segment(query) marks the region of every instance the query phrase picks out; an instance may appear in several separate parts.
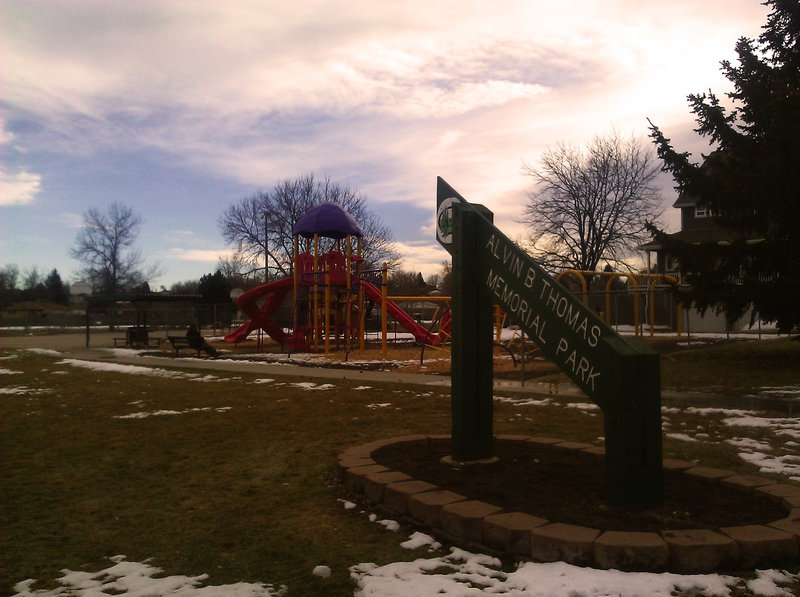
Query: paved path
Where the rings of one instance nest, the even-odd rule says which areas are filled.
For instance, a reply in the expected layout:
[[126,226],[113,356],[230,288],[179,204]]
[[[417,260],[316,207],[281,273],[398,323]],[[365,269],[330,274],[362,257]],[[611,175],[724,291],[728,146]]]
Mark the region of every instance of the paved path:
[[[266,375],[348,380],[450,387],[450,378],[446,376],[357,369],[353,368],[331,368],[233,359],[181,358],[142,356],[128,350],[114,350],[114,337],[120,337],[120,332],[91,332],[90,348],[86,348],[86,334],[61,334],[30,336],[0,336],[0,349],[38,348],[56,350],[71,358],[163,367],[174,367],[207,371],[238,372]],[[754,396],[736,396],[703,392],[682,392],[662,390],[662,402],[678,406],[715,407],[757,410],[768,409],[791,413],[800,410],[800,405],[796,401]],[[513,380],[494,380],[494,391],[518,392],[543,396],[558,396],[570,399],[584,401],[589,399],[572,383],[549,384],[529,381],[524,384]]]
[[[268,375],[306,377],[392,383],[440,386],[450,387],[450,377],[444,376],[359,369],[352,367],[342,368],[316,367],[307,365],[276,363],[238,359],[179,358],[142,356],[126,350],[114,350],[114,337],[120,337],[119,332],[91,332],[90,348],[86,348],[86,334],[64,334],[0,337],[0,349],[40,348],[60,351],[65,357],[89,360],[98,360],[128,364],[195,369],[207,371],[244,372]],[[547,384],[506,380],[495,380],[495,390],[516,391],[538,394],[554,394],[584,397],[580,390],[570,384]]]

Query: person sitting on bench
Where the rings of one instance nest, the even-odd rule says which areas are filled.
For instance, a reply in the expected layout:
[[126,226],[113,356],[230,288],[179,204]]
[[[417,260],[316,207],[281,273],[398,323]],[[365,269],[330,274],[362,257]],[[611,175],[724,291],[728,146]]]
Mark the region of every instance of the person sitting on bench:
[[202,351],[213,357],[219,357],[219,352],[204,339],[201,335],[195,324],[191,324],[187,331],[186,336],[190,346],[195,350]]

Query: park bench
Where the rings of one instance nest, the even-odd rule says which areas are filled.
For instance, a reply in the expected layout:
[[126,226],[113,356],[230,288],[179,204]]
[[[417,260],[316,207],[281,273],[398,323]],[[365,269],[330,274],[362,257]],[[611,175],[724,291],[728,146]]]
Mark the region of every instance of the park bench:
[[175,351],[175,356],[177,357],[181,349],[187,349],[195,351],[199,357],[201,352],[203,352],[202,348],[197,348],[196,346],[192,346],[188,338],[184,336],[168,336],[167,338],[170,343]]

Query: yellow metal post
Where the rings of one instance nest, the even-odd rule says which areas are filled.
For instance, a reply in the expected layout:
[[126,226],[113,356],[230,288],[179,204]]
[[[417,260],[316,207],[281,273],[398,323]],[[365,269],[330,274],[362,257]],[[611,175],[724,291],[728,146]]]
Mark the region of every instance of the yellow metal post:
[[319,289],[318,285],[319,273],[319,266],[318,255],[319,239],[317,234],[314,234],[314,283],[313,288],[314,292],[313,303],[313,346],[315,351],[318,351],[319,328]]
[[588,305],[587,284],[585,278],[582,272],[577,270],[564,270],[556,276],[556,281],[560,281],[561,278],[568,274],[572,274],[576,276],[580,282],[582,290],[582,301],[584,305]]
[[361,258],[361,251],[362,247],[361,242],[361,237],[357,237],[357,254],[359,258],[356,268],[356,278],[358,285],[358,298],[359,320],[359,327],[358,331],[359,339],[359,346],[361,351],[363,352],[365,348],[365,327],[366,315],[364,295],[364,288],[361,282],[361,270],[363,262]]
[[299,306],[298,281],[299,274],[298,271],[298,240],[297,236],[293,236],[293,260],[292,264],[293,278],[293,296],[294,300],[293,319],[293,332],[296,337],[299,327]]
[[346,298],[345,307],[346,311],[345,316],[345,350],[352,346],[354,339],[352,327],[351,303],[352,279],[351,269],[352,265],[352,249],[351,236],[347,234],[346,241]]
[[651,283],[649,287],[648,294],[649,308],[650,330],[650,337],[654,337],[654,319],[655,315],[654,296],[654,289],[657,279],[654,279]]
[[330,289],[330,264],[326,264],[325,269],[325,276],[324,305],[323,307],[325,311],[324,320],[324,334],[325,338],[324,340],[325,354],[329,354],[330,324],[330,300],[331,296]]
[[382,280],[381,293],[382,297],[381,306],[382,334],[382,357],[385,361],[387,357],[387,333],[388,329],[387,322],[387,315],[388,311],[387,307],[388,289],[388,276],[387,263],[383,261],[382,268]]

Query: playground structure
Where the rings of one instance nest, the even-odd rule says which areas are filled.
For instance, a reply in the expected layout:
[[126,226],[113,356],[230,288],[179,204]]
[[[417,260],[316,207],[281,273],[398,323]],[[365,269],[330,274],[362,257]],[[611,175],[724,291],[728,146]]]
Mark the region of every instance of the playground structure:
[[[390,317],[411,334],[416,342],[422,345],[422,359],[426,347],[438,348],[449,344],[451,323],[450,296],[388,296],[388,271],[385,262],[380,269],[365,269],[362,255],[362,231],[351,215],[334,203],[323,203],[309,210],[294,226],[292,275],[259,286],[237,297],[237,306],[250,320],[224,337],[227,343],[239,343],[259,329],[279,344],[285,352],[330,351],[343,345],[347,354],[356,349],[364,351],[367,334],[366,314],[377,306],[380,310],[380,332],[382,356],[387,357],[388,322]],[[590,306],[590,298],[594,299],[593,307],[608,324],[618,324],[627,317],[631,321],[635,336],[643,335],[642,318],[649,323],[650,335],[654,336],[656,316],[656,297],[668,298],[664,288],[677,282],[672,277],[664,275],[565,270],[555,278],[562,282],[577,281],[580,287],[576,290],[584,305]],[[504,311],[497,306],[495,310],[495,344],[509,352],[514,357],[535,350],[535,344],[518,330],[511,338],[504,338],[503,330],[508,322]],[[427,326],[399,304],[419,301],[438,304]],[[680,304],[674,310],[670,302],[661,317],[669,327],[681,334]],[[292,300],[291,318],[292,324],[288,331],[275,321],[277,313],[287,299]],[[633,304],[624,309],[626,316],[612,315],[612,296],[616,302],[620,295]],[[588,289],[592,277],[605,279],[602,307],[598,303],[598,292]],[[628,282],[624,291],[613,290],[614,282],[625,277]],[[646,307],[642,316],[642,301]]]
[[[672,286],[677,286],[678,282],[673,276],[662,274],[634,274],[622,272],[604,271],[582,271],[570,269],[563,271],[556,276],[556,280],[560,281],[567,276],[571,276],[579,281],[580,287],[581,299],[584,305],[589,305],[589,291],[587,280],[595,277],[606,278],[603,291],[604,303],[601,313],[606,323],[612,324],[612,297],[614,293],[613,286],[615,281],[625,278],[631,284],[624,292],[633,296],[633,307],[632,311],[634,332],[635,337],[643,334],[641,319],[641,300],[643,296],[646,302],[646,316],[649,328],[649,335],[654,337],[656,322],[656,289],[662,290],[660,296],[666,300],[670,297],[663,290]],[[667,314],[667,325],[671,328],[675,327],[676,335],[680,338],[682,330],[681,304],[677,303],[673,312]],[[667,303],[668,307],[672,307],[672,303]]]
[[[386,263],[379,269],[364,269],[364,260],[361,254],[363,232],[353,217],[335,203],[322,203],[309,210],[294,226],[292,275],[262,285],[240,295],[236,305],[250,320],[224,337],[228,343],[240,343],[252,332],[260,329],[289,352],[331,350],[332,341],[338,346],[342,342],[348,354],[356,348],[364,350],[366,334],[365,324],[366,314],[375,305],[381,309],[382,353],[386,359],[389,315],[410,333],[418,343],[436,347],[450,340],[449,297],[388,297],[388,273]],[[414,318],[397,302],[419,300],[444,303],[436,311],[428,328]],[[291,291],[293,299],[291,332],[286,332],[273,318]],[[320,253],[321,239],[329,239],[330,250]]]

